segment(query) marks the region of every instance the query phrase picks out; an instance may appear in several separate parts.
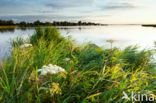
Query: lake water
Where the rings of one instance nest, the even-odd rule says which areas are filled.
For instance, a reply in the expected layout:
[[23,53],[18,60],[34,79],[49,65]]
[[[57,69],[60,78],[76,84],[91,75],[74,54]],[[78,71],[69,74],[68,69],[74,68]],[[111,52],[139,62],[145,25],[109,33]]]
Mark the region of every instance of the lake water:
[[[140,25],[111,25],[107,26],[80,26],[82,27],[76,26],[62,27],[58,27],[61,34],[61,35],[66,36],[71,35],[74,40],[79,44],[85,43],[90,41],[90,42],[94,43],[99,46],[102,46],[106,48],[110,47],[110,44],[107,42],[105,41],[109,40],[113,40],[117,41],[113,43],[113,46],[117,47],[124,48],[130,45],[136,45],[140,46],[140,49],[153,49],[154,47],[154,41],[156,41],[156,28],[152,27],[143,27]],[[10,47],[9,44],[10,39],[13,39],[17,37],[17,36],[21,36],[25,38],[26,38],[34,33],[34,28],[24,28],[22,29],[12,29],[6,30],[8,29],[3,30],[0,30],[0,59],[5,57],[6,56],[8,52]]]

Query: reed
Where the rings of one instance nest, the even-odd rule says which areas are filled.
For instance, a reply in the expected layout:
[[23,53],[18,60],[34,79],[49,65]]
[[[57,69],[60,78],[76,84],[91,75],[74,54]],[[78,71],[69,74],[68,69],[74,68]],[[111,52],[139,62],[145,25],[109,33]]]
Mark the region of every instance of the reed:
[[[155,94],[155,78],[156,80],[154,62],[151,62],[154,52],[153,50],[146,50],[138,51],[138,48],[135,46],[131,46],[121,50],[118,48],[104,49],[93,44],[89,43],[85,45],[75,45],[74,41],[69,38],[65,38],[60,35],[56,28],[49,28],[41,29],[37,28],[35,34],[30,37],[30,42],[33,46],[26,48],[20,48],[26,41],[18,38],[16,41],[12,42],[13,45],[11,54],[3,63],[0,67],[0,102],[3,103],[70,103],[74,102],[79,103],[86,103],[90,102],[95,103],[95,102],[99,103],[103,102],[107,103],[117,102],[121,103],[129,101],[122,99],[123,94],[122,93],[124,90],[129,96],[131,92],[138,93],[138,92],[146,94],[152,93]],[[42,76],[36,71],[42,68],[43,65],[47,65],[52,64],[57,65],[65,69],[66,72],[55,74],[49,74]]]

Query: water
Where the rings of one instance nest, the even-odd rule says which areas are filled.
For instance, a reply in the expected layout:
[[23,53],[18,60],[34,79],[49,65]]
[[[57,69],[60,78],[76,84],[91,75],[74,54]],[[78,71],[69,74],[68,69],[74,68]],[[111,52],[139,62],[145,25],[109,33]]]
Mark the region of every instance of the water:
[[[62,35],[64,36],[71,35],[74,40],[76,40],[76,43],[80,44],[85,43],[90,41],[90,42],[94,43],[99,46],[102,46],[106,48],[110,47],[110,44],[107,42],[105,41],[110,40],[116,40],[116,42],[114,42],[113,46],[117,47],[124,48],[130,45],[136,45],[140,46],[140,49],[153,49],[154,47],[154,41],[156,41],[156,28],[150,27],[143,27],[140,25],[112,25],[108,26],[84,26],[80,27],[78,26],[62,27],[58,27],[61,34]],[[0,30],[0,59],[4,57],[5,57],[8,52],[10,47],[9,44],[10,39],[13,39],[17,37],[17,36],[21,36],[25,38],[26,38],[34,33],[34,28],[25,28],[21,29],[6,29]]]

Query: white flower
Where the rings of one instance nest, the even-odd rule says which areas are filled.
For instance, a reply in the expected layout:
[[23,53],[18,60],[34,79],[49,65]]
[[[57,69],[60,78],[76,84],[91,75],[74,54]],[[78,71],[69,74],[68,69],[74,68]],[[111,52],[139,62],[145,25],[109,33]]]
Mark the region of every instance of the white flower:
[[31,44],[24,44],[20,46],[20,48],[24,48],[31,47],[33,45]]
[[25,43],[30,43],[30,38],[26,38]]
[[64,58],[66,59],[62,59],[65,61],[70,61],[70,58]]
[[52,74],[56,74],[60,72],[65,72],[65,69],[62,68],[56,65],[48,64],[50,65],[46,66],[45,65],[40,69],[36,72],[41,72],[40,76],[41,75],[46,75],[48,73]]

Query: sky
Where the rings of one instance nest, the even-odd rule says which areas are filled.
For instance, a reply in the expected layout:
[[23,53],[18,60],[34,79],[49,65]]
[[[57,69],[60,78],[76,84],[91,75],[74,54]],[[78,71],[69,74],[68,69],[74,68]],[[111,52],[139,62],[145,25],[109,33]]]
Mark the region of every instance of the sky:
[[0,19],[5,19],[7,20],[11,19],[15,21],[15,22],[24,21],[31,22],[36,20],[40,20],[44,22],[47,21],[63,21],[67,20],[68,21],[72,21],[76,22],[80,20],[84,21],[100,23],[107,24],[156,24],[156,0],[0,0]]

